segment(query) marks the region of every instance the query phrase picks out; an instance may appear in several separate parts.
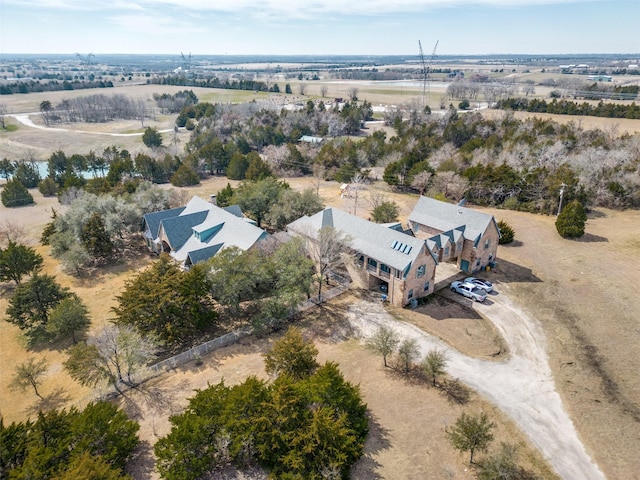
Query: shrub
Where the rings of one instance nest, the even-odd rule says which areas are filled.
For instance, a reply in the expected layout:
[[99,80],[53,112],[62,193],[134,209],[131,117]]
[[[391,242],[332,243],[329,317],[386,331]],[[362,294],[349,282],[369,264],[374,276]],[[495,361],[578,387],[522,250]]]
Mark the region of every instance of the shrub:
[[559,214],[555,223],[558,233],[564,238],[577,238],[583,236],[584,234],[587,217],[583,206],[578,200],[574,200],[565,207]]
[[200,181],[198,174],[190,168],[185,165],[181,165],[176,172],[172,175],[171,180],[171,184],[177,187],[182,187],[186,186],[197,185]]
[[162,137],[155,127],[148,127],[145,131],[142,138],[143,142],[147,147],[152,148],[159,148],[162,144]]
[[55,196],[58,192],[58,186],[54,180],[50,177],[47,177],[40,181],[38,185],[38,189],[42,195],[46,197]]
[[498,226],[501,235],[499,240],[499,244],[506,244],[510,243],[514,240],[515,232],[513,228],[509,224],[503,220],[498,221]]
[[35,203],[32,196],[27,189],[19,180],[11,179],[6,184],[1,194],[1,200],[4,206],[9,208],[32,204]]

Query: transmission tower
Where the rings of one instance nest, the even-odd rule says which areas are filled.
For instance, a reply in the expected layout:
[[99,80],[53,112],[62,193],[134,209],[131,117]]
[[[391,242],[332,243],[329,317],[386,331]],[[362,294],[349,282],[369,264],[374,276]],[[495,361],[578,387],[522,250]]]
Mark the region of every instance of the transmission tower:
[[418,40],[419,46],[419,53],[421,64],[421,72],[420,70],[422,85],[422,97],[421,101],[423,106],[425,105],[425,98],[427,83],[427,67],[425,59],[424,54],[420,40]]
[[188,54],[188,56],[185,56],[181,51],[181,55],[183,62],[183,68],[185,71],[189,71],[191,68],[191,53]]
[[428,81],[429,72],[430,72],[432,64],[436,56],[436,50],[438,46],[439,40],[436,41],[436,42],[427,66],[425,76],[425,81],[427,97],[427,102],[428,104],[430,98],[429,95],[429,89],[430,87]]
[[91,58],[95,56],[93,53],[90,53],[85,56],[81,55],[80,53],[76,53],[76,55],[80,62],[80,64],[85,70],[89,70],[91,65]]

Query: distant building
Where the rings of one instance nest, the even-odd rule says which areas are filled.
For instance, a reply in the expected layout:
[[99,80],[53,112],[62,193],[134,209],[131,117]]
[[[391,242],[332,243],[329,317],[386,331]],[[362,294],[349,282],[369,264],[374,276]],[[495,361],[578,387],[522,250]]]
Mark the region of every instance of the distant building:
[[299,140],[299,142],[305,143],[318,144],[322,142],[324,138],[320,137],[313,136],[307,135],[303,135]]
[[590,81],[599,82],[611,82],[612,80],[612,76],[604,75],[589,75],[588,78]]

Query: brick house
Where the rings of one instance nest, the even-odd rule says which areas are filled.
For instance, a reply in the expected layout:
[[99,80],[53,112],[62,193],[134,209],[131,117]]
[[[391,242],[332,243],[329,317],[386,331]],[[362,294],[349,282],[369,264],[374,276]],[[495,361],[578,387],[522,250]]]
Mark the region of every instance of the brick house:
[[430,251],[435,255],[439,262],[451,262],[456,264],[460,270],[469,273],[474,273],[490,266],[495,262],[500,233],[494,216],[459,205],[452,204],[421,196],[416,204],[409,217],[409,226],[415,236],[425,240]]
[[354,283],[364,288],[386,292],[389,301],[394,304],[404,306],[414,300],[433,293],[436,262],[436,257],[428,250],[426,241],[404,233],[398,224],[387,226],[374,223],[334,208],[327,208],[312,216],[305,216],[289,224],[287,230],[291,235],[304,237],[312,244],[323,227],[333,227],[349,239],[349,250],[345,257],[345,264]]

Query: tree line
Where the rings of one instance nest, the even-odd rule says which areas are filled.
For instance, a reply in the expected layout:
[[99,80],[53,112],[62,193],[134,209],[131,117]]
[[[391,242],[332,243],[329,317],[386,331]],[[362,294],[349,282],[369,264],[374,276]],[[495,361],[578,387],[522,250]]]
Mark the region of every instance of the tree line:
[[92,81],[72,80],[74,81],[65,80],[61,82],[54,80],[43,82],[31,80],[32,81],[22,81],[5,84],[0,85],[0,95],[22,94],[44,92],[67,90],[74,90],[98,88],[113,88],[113,81]]
[[236,90],[243,90],[280,93],[278,84],[269,85],[264,82],[251,79],[241,79],[237,80],[221,79],[215,76],[208,78],[199,78],[182,75],[173,75],[158,75],[147,80],[148,84],[172,85],[179,86],[184,86],[208,88],[216,88]]
[[48,101],[41,102],[40,110],[46,124],[83,122],[92,123],[102,123],[118,119],[128,120],[133,119],[144,121],[145,118],[149,118],[153,112],[150,111],[145,100],[134,100],[122,94],[111,95],[98,94],[66,99],[54,106]]
[[537,99],[510,98],[498,101],[496,108],[504,110],[522,111],[553,114],[591,116],[613,118],[640,119],[640,107],[634,102],[629,105],[614,103],[606,103],[602,100],[595,105],[586,102],[580,103],[563,99],[562,100],[554,99],[549,102],[545,100]]

